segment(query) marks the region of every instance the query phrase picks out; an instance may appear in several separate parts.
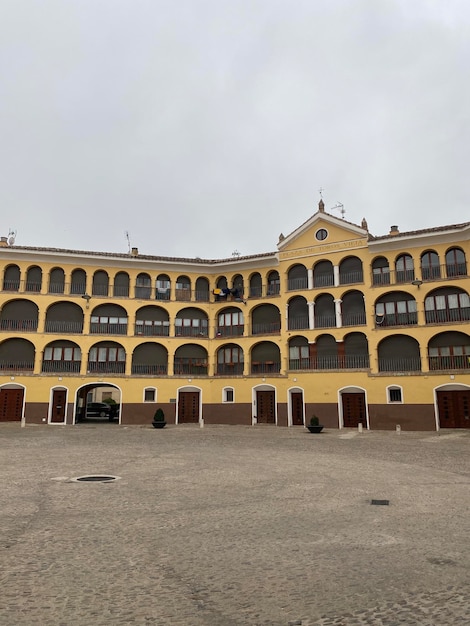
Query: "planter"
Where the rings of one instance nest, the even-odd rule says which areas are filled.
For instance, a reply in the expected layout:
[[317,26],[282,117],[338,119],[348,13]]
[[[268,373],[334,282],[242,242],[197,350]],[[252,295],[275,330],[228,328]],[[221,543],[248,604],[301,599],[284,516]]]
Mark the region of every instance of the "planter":
[[160,421],[162,422],[152,422],[152,426],[155,428],[160,429],[164,428],[166,426],[166,422],[164,421]]
[[323,425],[315,425],[317,426],[308,425],[307,427],[310,433],[321,433],[324,427]]

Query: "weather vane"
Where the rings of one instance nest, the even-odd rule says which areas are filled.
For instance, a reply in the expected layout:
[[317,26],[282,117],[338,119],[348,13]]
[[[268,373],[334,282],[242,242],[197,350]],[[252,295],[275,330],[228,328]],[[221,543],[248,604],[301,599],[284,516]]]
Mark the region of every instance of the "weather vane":
[[319,191],[320,197],[322,199],[323,199],[322,192],[323,194],[324,188],[322,187],[320,187],[318,191]]

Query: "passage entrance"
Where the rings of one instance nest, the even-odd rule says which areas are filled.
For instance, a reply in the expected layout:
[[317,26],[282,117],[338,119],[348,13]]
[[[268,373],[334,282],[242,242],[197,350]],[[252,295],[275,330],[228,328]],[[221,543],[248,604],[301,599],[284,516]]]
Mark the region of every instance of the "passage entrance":
[[453,391],[437,391],[437,398],[439,417],[441,428],[470,428],[470,390],[455,390]]
[[291,402],[292,424],[295,425],[303,425],[304,422],[303,417],[303,394],[300,392],[291,392]]
[[54,390],[53,395],[51,413],[51,417],[50,419],[51,423],[62,423],[65,421],[66,403],[66,390]]

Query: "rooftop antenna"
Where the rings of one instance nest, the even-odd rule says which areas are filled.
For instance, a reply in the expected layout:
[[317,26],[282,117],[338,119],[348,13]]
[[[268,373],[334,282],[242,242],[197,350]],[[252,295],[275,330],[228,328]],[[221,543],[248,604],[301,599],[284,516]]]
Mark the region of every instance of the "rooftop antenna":
[[242,255],[241,254],[237,249],[232,252],[232,257],[237,258],[238,258]]
[[323,194],[322,196],[324,189],[323,187],[320,187],[318,191],[319,191],[320,197],[322,200],[323,198]]
[[125,231],[125,236],[127,240],[128,246],[128,252],[130,255],[131,251],[131,245],[129,233],[128,231]]
[[345,211],[343,203],[337,202],[335,206],[331,208],[333,209],[331,210],[339,210],[343,219],[344,219]]
[[13,246],[15,242],[17,231],[10,228],[9,230],[8,237],[7,241],[9,246]]

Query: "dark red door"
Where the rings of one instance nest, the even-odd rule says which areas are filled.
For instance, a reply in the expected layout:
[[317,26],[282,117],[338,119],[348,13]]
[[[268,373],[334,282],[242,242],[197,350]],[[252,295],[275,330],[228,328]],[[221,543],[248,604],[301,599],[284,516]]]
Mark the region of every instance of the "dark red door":
[[359,423],[362,423],[363,427],[367,428],[366,414],[365,393],[343,393],[342,396],[343,420],[343,427],[357,427]]
[[24,389],[0,389],[0,421],[21,421],[22,416],[24,393]]
[[179,392],[178,413],[178,423],[199,423],[199,392]]
[[260,423],[275,424],[275,395],[274,391],[257,391],[257,422]]
[[296,392],[291,394],[291,401],[292,423],[294,425],[303,425],[304,421],[303,416],[303,394],[300,392]]
[[453,391],[438,391],[437,395],[439,419],[441,428],[470,428],[470,391],[458,390]]
[[51,417],[51,423],[65,423],[66,403],[66,390],[54,390],[53,395]]

